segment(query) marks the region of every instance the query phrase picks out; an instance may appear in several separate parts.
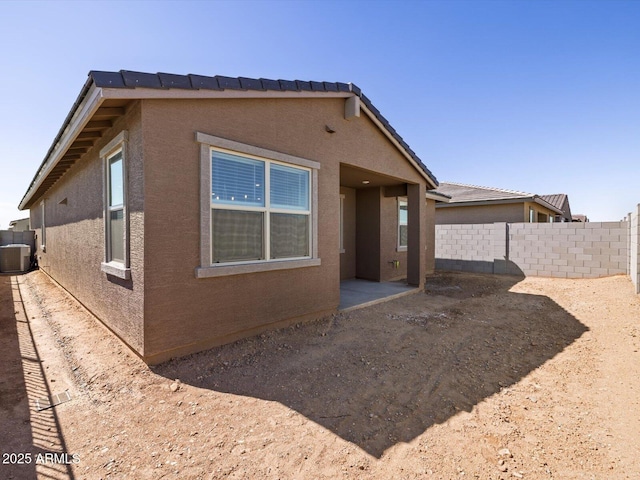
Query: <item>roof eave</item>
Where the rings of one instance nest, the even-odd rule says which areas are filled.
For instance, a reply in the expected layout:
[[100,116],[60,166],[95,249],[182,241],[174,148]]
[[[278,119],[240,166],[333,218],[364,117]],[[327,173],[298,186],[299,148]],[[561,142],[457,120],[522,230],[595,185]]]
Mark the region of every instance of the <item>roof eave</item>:
[[482,200],[477,200],[458,202],[452,200],[446,204],[437,205],[437,207],[443,207],[441,208],[450,207],[477,206],[493,205],[498,204],[506,204],[523,203],[527,201],[533,201],[533,197],[518,197],[514,198],[504,199]]
[[548,202],[536,195],[533,200],[533,202],[543,206],[553,211],[558,214],[563,214],[564,212],[560,209],[554,206]]
[[59,132],[31,182],[29,187],[18,207],[21,211],[31,207],[37,199],[34,195],[52,170],[56,165],[101,104],[103,103],[104,99],[101,88],[94,85],[90,76],[65,120]]
[[436,191],[427,191],[425,196],[427,199],[434,200],[437,202],[448,203],[451,201],[451,197],[445,194],[434,192]]
[[438,181],[427,173],[423,167],[415,160],[392,134],[382,123],[372,111],[366,106],[365,102],[362,102],[360,107],[374,123],[403,155],[421,175],[421,176],[425,178],[430,186],[430,189],[434,189],[438,187]]

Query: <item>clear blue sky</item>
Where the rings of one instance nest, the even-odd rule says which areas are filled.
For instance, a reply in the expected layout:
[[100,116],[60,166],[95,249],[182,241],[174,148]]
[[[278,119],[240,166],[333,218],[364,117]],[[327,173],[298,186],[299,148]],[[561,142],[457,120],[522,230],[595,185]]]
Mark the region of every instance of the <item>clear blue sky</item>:
[[322,1],[262,1],[216,2],[14,2],[0,1],[0,96],[0,228],[7,228],[9,220],[29,216],[16,208],[91,70],[121,70],[353,82],[359,86],[441,181],[451,181],[519,190],[539,194],[568,193],[573,212],[587,214],[591,220],[619,220],[640,202],[640,1]]

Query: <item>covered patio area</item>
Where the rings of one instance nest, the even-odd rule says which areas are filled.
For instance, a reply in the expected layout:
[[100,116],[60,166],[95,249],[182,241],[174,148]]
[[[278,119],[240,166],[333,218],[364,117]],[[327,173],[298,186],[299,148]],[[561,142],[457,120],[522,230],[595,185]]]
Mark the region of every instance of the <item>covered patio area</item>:
[[348,279],[340,282],[340,298],[339,311],[347,311],[372,305],[406,295],[416,293],[421,290],[419,287],[407,285],[405,281],[385,282],[378,282],[359,279]]

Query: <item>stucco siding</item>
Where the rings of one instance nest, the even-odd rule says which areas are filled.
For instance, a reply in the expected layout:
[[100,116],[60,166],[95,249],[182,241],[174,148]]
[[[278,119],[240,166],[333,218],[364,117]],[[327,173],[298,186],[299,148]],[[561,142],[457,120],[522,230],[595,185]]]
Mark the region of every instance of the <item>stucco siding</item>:
[[[69,292],[136,351],[144,355],[143,327],[144,277],[143,261],[144,255],[143,183],[141,177],[143,158],[139,104],[134,104],[127,113],[95,144],[93,148],[62,177],[31,209],[31,220],[36,229],[38,240],[37,256],[40,268]],[[123,130],[127,130],[129,135],[126,163],[129,174],[130,257],[131,281],[125,281],[111,277],[101,271],[101,264],[104,260],[105,244],[103,165],[99,155],[100,149]],[[45,206],[46,252],[41,249],[42,231],[41,200]]]
[[519,203],[477,206],[441,207],[436,208],[436,224],[440,225],[447,224],[474,224],[500,222],[515,223],[529,221],[524,216],[523,202]]
[[426,231],[426,253],[425,251],[426,261],[425,268],[427,274],[432,274],[435,270],[436,235],[436,201],[428,199],[426,202],[425,213],[425,225],[424,227]]
[[343,208],[343,247],[344,251],[340,257],[341,280],[355,278],[356,274],[356,190],[352,188],[340,187],[340,194],[344,195]]
[[[344,99],[228,99],[224,100],[145,100],[142,107],[145,156],[145,352],[151,357],[159,358],[186,348],[193,350],[298,318],[335,311],[339,302],[340,259],[339,248],[339,219],[340,163],[358,166],[416,183],[425,182],[420,175],[366,116],[344,120]],[[312,160],[321,164],[318,174],[318,249],[321,266],[203,279],[195,278],[194,271],[200,264],[200,196],[199,146],[195,140],[196,131]],[[326,132],[329,124],[335,133]]]
[[[407,274],[407,249],[398,251],[398,197],[383,197],[381,199],[381,223],[382,227],[380,233],[381,238],[380,243],[380,269],[381,273],[380,278],[381,281],[392,281],[406,278]],[[392,262],[399,261],[397,268]]]

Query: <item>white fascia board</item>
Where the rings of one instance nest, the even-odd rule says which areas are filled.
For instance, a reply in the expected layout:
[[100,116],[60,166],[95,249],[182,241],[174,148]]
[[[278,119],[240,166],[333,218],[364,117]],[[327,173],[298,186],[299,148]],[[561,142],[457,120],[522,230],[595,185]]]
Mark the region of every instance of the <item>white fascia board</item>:
[[52,152],[40,168],[37,178],[19,205],[19,209],[23,210],[26,204],[30,202],[32,196],[64,155],[75,139],[92,117],[104,100],[101,88],[92,85],[84,99],[78,107],[69,124]]
[[435,206],[438,208],[456,207],[475,206],[481,206],[501,204],[506,204],[523,203],[527,201],[533,201],[533,197],[515,197],[517,198],[505,199],[483,200],[458,202],[451,200],[445,204],[439,204]]
[[426,180],[428,184],[432,186],[432,188],[437,188],[437,186],[429,176],[417,163],[405,150],[402,146],[366,106],[362,101],[360,107],[362,112],[363,110],[371,120],[382,132],[403,155]]
[[434,200],[438,202],[448,203],[452,200],[451,199],[442,195],[431,193],[427,191],[425,196],[427,199]]
[[203,89],[197,90],[181,89],[132,88],[108,88],[102,87],[102,94],[105,99],[115,98],[120,99],[218,99],[251,98],[346,98],[354,95],[349,92],[282,91],[234,90],[211,90]]

